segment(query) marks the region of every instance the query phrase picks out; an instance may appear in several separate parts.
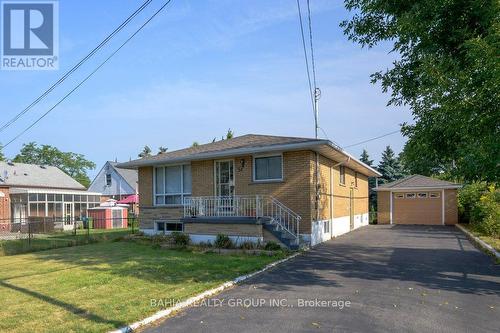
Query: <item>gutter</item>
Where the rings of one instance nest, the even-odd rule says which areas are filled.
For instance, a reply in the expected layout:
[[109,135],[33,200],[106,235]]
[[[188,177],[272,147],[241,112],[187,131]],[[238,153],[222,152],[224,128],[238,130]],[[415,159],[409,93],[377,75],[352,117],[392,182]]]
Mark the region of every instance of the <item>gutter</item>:
[[371,167],[360,161],[328,140],[318,140],[311,142],[305,142],[289,144],[283,144],[257,147],[247,148],[238,148],[190,155],[181,157],[173,158],[141,159],[118,164],[114,167],[126,169],[136,169],[145,166],[155,166],[169,164],[174,164],[211,159],[216,159],[237,156],[241,156],[248,155],[271,152],[296,151],[297,150],[308,149],[320,153],[315,149],[321,146],[326,146],[335,151],[343,155],[348,159],[342,163],[348,163],[353,161],[363,168],[367,169],[375,175],[372,177],[381,177],[380,173]]

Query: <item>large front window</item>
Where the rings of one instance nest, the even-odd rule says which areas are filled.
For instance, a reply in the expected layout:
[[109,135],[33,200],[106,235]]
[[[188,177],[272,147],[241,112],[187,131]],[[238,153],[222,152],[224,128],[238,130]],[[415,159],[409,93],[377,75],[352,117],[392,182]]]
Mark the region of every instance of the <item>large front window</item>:
[[190,165],[179,165],[175,166],[159,167],[155,168],[155,205],[182,205],[184,198],[191,196],[191,169]]
[[254,181],[266,181],[281,180],[283,179],[282,164],[282,158],[281,154],[276,156],[256,157],[254,159]]

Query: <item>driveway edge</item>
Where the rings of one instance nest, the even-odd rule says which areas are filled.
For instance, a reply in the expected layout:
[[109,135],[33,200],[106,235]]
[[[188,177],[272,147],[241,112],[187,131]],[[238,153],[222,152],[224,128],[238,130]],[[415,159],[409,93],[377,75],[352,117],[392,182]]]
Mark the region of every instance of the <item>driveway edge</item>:
[[193,305],[197,302],[221,292],[244,281],[294,258],[301,254],[301,252],[297,252],[285,258],[267,265],[260,270],[244,275],[235,278],[235,279],[226,282],[216,287],[194,296],[167,309],[159,311],[151,316],[121,328],[108,332],[111,333],[129,333],[141,327],[167,317],[176,312],[189,307]]
[[485,252],[493,256],[498,260],[500,260],[500,253],[496,251],[493,247],[482,240],[463,227],[458,224],[454,225],[460,230],[478,247]]

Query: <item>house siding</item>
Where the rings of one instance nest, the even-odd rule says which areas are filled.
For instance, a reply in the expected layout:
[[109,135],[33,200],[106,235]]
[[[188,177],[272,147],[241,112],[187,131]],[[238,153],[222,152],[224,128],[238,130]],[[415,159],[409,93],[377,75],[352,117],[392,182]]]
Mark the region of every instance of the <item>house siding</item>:
[[445,224],[448,225],[453,225],[458,223],[458,209],[457,194],[457,190],[455,189],[451,189],[453,190],[445,190]]
[[390,224],[390,197],[391,193],[388,191],[381,191],[377,192],[377,223],[380,224]]
[[[283,181],[275,182],[253,182],[253,160],[252,156],[243,156],[234,158],[235,168],[235,195],[271,195],[288,207],[301,216],[300,233],[310,233],[311,223],[311,164],[312,152],[308,151],[299,151],[297,152],[287,152],[283,153]],[[192,196],[211,196],[215,195],[214,174],[214,165],[216,160],[192,162],[191,166],[192,174]]]

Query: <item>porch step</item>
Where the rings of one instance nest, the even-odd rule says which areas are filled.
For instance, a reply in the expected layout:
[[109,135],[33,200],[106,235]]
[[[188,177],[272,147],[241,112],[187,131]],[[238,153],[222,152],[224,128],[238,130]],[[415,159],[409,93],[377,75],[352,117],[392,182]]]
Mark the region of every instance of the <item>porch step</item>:
[[289,232],[277,230],[276,225],[272,223],[272,220],[267,220],[269,221],[264,221],[263,225],[264,229],[271,233],[271,234],[283,244],[290,249],[295,250],[299,249],[299,245],[295,243],[295,237],[294,237],[288,233]]

